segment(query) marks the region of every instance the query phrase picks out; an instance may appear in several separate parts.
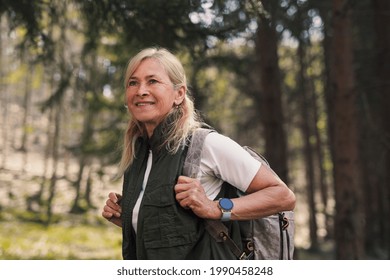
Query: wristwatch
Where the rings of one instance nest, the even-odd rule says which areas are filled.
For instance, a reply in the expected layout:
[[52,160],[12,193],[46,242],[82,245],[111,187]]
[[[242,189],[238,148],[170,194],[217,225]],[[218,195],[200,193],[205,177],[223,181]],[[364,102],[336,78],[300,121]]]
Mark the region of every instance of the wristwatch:
[[222,214],[221,221],[229,221],[231,218],[231,210],[232,210],[234,205],[231,199],[227,198],[222,198],[218,200],[218,205],[221,210]]

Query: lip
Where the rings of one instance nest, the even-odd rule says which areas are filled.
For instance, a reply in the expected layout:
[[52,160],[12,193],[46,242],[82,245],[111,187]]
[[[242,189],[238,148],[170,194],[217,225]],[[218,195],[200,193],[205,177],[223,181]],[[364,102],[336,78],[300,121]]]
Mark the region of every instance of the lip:
[[155,104],[155,102],[149,101],[143,101],[141,102],[136,102],[135,105],[136,107],[140,107],[147,106]]

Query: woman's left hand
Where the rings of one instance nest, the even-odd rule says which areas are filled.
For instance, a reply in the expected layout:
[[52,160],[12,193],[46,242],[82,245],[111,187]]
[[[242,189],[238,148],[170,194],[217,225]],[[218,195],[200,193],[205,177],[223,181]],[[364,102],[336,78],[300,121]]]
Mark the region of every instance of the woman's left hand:
[[183,208],[190,209],[199,217],[203,218],[214,219],[219,219],[221,215],[221,212],[217,205],[217,202],[211,200],[207,197],[203,188],[198,180],[188,177],[184,176],[180,176],[175,187],[176,199]]

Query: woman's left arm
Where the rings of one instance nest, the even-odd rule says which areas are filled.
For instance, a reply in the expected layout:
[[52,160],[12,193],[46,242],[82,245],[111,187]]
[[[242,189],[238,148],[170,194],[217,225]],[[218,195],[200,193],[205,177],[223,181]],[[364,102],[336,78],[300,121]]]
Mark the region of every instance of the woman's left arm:
[[[295,195],[277,175],[267,166],[262,164],[258,171],[251,182],[247,190],[247,195],[237,198],[232,199],[234,205],[231,218],[233,220],[245,220],[263,217],[282,211],[291,210],[295,208]],[[177,185],[175,186],[176,198],[179,203],[182,207],[191,209],[196,215],[202,218],[215,219],[220,219],[222,214],[218,206],[218,201],[214,201],[207,198],[203,188],[198,180],[184,176],[180,176]]]
[[296,199],[294,194],[278,176],[269,167],[264,164],[262,164],[249,186],[247,190],[247,195],[238,198],[232,199],[234,206],[232,210],[232,220],[244,220],[268,216],[281,211],[294,210]]
[[[263,163],[261,164],[246,151],[241,146],[231,139],[218,133],[210,133],[206,138],[203,146],[201,166],[203,166],[203,174],[216,177],[231,184],[247,194],[241,197],[232,199],[234,205],[232,212],[231,219],[236,220],[244,220],[263,217],[282,211],[290,210],[294,209],[295,203],[295,195],[269,166]],[[183,176],[179,176],[175,189],[176,193],[176,199],[182,207],[189,208],[198,216],[202,218],[217,219],[221,219],[222,213],[218,206],[218,202],[210,199],[206,195],[203,187],[198,180]]]

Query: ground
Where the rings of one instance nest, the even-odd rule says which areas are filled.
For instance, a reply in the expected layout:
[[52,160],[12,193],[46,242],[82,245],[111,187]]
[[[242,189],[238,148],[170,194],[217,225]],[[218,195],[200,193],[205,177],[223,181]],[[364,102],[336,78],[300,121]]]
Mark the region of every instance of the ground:
[[[30,198],[39,191],[44,169],[43,157],[39,154],[30,154],[26,157],[22,152],[15,152],[10,155],[5,167],[0,170],[0,259],[121,259],[121,229],[104,220],[100,215],[102,207],[109,191],[115,191],[120,192],[120,182],[111,180],[113,174],[102,176],[94,176],[93,181],[93,189],[92,202],[96,207],[83,214],[68,214],[75,196],[75,190],[63,176],[74,176],[78,165],[69,161],[67,167],[63,160],[58,170],[59,179],[57,186],[53,209],[54,213],[53,223],[47,226],[42,223],[45,219],[42,209],[36,202],[31,203],[29,208]],[[305,213],[302,203],[298,203],[295,216],[296,230],[295,238],[296,250],[296,259],[333,259],[333,247],[331,242],[323,243],[320,250],[314,251],[307,250],[307,233]],[[50,174],[51,170],[47,170],[46,174]]]

